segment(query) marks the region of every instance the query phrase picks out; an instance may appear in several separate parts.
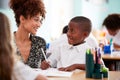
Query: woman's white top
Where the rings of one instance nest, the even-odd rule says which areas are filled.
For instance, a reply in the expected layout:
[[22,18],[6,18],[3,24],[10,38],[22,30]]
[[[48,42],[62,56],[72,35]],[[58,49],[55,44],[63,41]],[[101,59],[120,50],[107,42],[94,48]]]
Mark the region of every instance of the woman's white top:
[[35,80],[36,78],[36,77],[40,74],[37,72],[33,69],[19,61],[18,61],[14,64],[13,73],[12,80]]

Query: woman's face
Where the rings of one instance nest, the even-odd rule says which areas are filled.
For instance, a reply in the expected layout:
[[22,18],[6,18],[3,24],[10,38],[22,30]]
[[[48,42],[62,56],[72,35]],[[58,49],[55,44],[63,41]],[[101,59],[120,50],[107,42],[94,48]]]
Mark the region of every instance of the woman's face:
[[27,31],[27,32],[33,34],[34,36],[41,25],[41,18],[40,14],[38,14],[32,17],[30,17],[28,16],[27,20],[25,17],[24,20],[22,21],[23,25],[22,27]]

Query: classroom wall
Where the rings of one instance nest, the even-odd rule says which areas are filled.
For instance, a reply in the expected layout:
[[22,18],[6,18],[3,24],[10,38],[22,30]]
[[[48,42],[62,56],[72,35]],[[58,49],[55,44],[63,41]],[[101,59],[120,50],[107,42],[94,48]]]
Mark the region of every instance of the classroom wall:
[[102,25],[101,25],[104,19],[108,14],[115,13],[120,13],[120,7],[119,9],[120,1],[120,0],[75,0],[74,3],[74,16],[81,15],[85,16],[91,19],[93,24],[94,29],[95,28],[99,28],[100,29]]
[[[113,13],[120,13],[120,7],[119,9],[120,1],[120,0],[42,0],[44,1],[47,13],[46,14],[46,18],[43,23],[37,34],[39,36],[44,37],[47,42],[51,42],[53,40],[57,39],[61,35],[62,29],[65,25],[67,25],[70,19],[75,16],[85,16],[91,19],[93,24],[93,28],[97,28],[100,29],[101,27],[101,25],[104,19],[108,14]],[[17,29],[15,21],[13,12],[12,11],[7,4],[8,4],[9,0],[0,0],[0,11],[5,13],[9,17],[11,22],[12,28],[11,27],[12,32],[16,30]],[[104,2],[107,1],[109,2]]]

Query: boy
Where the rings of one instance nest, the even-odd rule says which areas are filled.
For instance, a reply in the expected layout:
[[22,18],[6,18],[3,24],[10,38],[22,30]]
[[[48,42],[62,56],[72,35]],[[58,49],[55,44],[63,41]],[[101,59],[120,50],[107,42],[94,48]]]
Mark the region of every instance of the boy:
[[54,50],[54,54],[53,52],[49,58],[48,56],[48,61],[44,61],[41,63],[41,67],[42,69],[46,69],[51,66],[51,67],[55,64],[57,64],[57,68],[60,70],[65,71],[72,71],[76,69],[80,69],[85,70],[85,57],[86,49],[90,48],[90,46],[88,46],[88,45],[85,41],[85,40],[89,35],[91,31],[91,21],[87,18],[82,16],[78,16],[73,18],[72,18],[69,23],[68,26],[68,33],[67,31],[68,43],[70,44],[65,44],[60,46]]

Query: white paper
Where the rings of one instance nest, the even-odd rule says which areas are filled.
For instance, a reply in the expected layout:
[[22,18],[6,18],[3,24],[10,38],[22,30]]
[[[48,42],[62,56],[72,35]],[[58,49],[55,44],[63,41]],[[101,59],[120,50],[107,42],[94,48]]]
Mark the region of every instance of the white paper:
[[111,54],[111,56],[116,56],[120,57],[120,51],[113,51]]
[[36,69],[34,70],[41,74],[47,76],[53,76],[66,77],[71,77],[73,73],[74,72],[70,72],[60,71],[55,68],[49,68],[46,70]]

